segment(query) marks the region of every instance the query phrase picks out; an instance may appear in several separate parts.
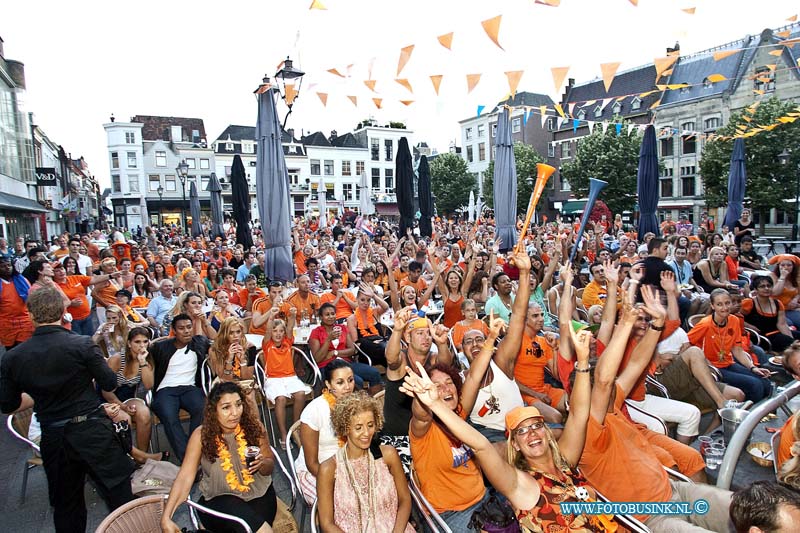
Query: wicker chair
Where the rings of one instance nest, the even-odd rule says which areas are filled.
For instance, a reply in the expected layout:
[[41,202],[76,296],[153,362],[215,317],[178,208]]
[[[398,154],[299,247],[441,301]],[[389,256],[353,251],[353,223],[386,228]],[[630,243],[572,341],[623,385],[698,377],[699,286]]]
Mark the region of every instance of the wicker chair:
[[168,495],[153,495],[136,499],[116,509],[107,516],[96,529],[95,533],[161,533],[161,520]]

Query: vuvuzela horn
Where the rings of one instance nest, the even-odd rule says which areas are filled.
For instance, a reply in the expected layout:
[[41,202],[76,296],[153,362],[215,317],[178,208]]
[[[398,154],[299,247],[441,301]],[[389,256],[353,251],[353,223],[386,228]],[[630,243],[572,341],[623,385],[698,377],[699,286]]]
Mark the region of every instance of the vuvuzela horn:
[[549,178],[555,171],[555,167],[541,163],[537,163],[537,179],[530,197],[529,204],[524,223],[517,244],[516,249],[518,252],[521,248],[537,204],[542,194],[544,188]]
[[572,264],[579,247],[592,210],[598,198],[600,193],[608,184],[607,182],[598,179],[590,178],[590,186],[588,198],[584,209],[575,244],[569,258],[569,263]]

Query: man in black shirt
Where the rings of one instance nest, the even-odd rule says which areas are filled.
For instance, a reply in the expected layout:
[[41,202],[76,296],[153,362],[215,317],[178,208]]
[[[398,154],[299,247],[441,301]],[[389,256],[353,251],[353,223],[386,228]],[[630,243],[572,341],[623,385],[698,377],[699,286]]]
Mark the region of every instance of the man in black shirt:
[[23,391],[32,397],[34,410],[41,425],[42,433],[40,448],[54,511],[54,523],[57,532],[85,532],[87,517],[84,496],[84,485],[86,473],[92,477],[100,494],[112,510],[133,499],[129,478],[134,469],[134,462],[126,453],[116,435],[111,422],[106,416],[94,386],[94,382],[107,392],[116,389],[116,377],[106,363],[100,350],[90,337],[75,334],[61,327],[61,319],[65,309],[60,290],[46,287],[29,294],[27,307],[37,328],[31,339],[8,351],[2,361],[0,384],[0,409],[8,414],[31,406],[29,401],[23,402]]
[[753,238],[746,234],[740,241],[739,260],[740,265],[746,270],[758,270],[762,269],[762,257],[756,253],[753,247]]

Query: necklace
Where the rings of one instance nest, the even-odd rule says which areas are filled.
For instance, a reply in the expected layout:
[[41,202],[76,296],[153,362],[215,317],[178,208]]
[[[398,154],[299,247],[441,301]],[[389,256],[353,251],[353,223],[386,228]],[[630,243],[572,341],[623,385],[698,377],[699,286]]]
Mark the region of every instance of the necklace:
[[[352,465],[349,459],[346,445],[339,450],[338,454],[337,461],[343,460],[349,483],[355,494],[356,498],[358,522],[359,531],[367,533],[372,530],[376,521],[375,515],[376,505],[376,481],[375,460],[371,453],[367,451],[366,455],[368,463],[367,478],[367,492],[366,499],[356,483]],[[366,512],[362,513],[363,508]],[[366,517],[362,515],[366,513]]]
[[240,468],[241,470],[241,481],[233,467],[232,456],[227,444],[221,436],[217,436],[217,450],[221,468],[226,474],[226,482],[231,489],[241,492],[250,492],[250,486],[255,480],[252,474],[245,469],[241,469],[241,465],[246,464],[246,452],[248,445],[241,427],[237,426],[235,432],[235,437]]
[[720,363],[724,362],[727,352],[725,349],[726,343],[726,339],[727,331],[723,328],[726,328],[728,322],[727,317],[723,324],[719,324],[716,320],[715,316],[712,314],[712,320],[716,328],[717,338],[717,345],[719,350],[718,355],[718,359]]

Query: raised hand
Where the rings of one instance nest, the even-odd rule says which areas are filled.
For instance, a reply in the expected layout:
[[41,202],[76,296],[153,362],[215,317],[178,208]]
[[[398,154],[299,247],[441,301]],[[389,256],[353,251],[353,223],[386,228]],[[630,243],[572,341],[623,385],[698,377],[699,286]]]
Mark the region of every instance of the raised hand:
[[394,329],[397,331],[403,331],[409,322],[416,313],[416,310],[412,307],[406,307],[395,313],[394,320]]
[[415,397],[424,405],[429,407],[439,399],[439,395],[438,390],[431,380],[421,363],[417,362],[416,364],[419,374],[416,374],[411,368],[407,366],[403,385],[401,385],[400,390],[410,396]]
[[571,328],[569,328],[570,334],[575,350],[578,363],[587,363],[589,359],[590,347],[590,343],[592,335],[588,328],[584,328],[576,332]]
[[612,260],[606,260],[603,264],[605,275],[608,282],[612,282],[616,284],[619,282],[619,269],[614,267]]
[[431,336],[436,344],[443,344],[447,343],[449,330],[441,324],[436,325],[430,325],[429,329]]
[[494,316],[494,310],[491,310],[490,314],[489,327],[489,336],[494,339],[498,338],[506,329],[506,323],[500,318]]
[[530,259],[525,250],[523,249],[513,253],[512,257],[512,261],[521,272],[524,271],[529,272],[531,269],[531,264]]
[[631,268],[629,272],[629,276],[631,280],[641,282],[644,276],[645,269],[644,265],[640,263],[635,263]]
[[565,286],[571,286],[574,278],[574,274],[570,264],[566,264],[561,267],[559,275],[559,279],[563,282]]
[[665,319],[667,312],[660,301],[659,295],[659,291],[648,285],[643,285],[641,288],[641,292],[644,303],[644,310],[655,320],[661,319],[661,320]]
[[666,270],[661,272],[660,277],[660,284],[662,288],[668,293],[676,293],[677,287],[674,272],[670,270]]
[[359,285],[359,290],[367,296],[371,298],[375,295],[373,291],[366,283],[362,282]]

